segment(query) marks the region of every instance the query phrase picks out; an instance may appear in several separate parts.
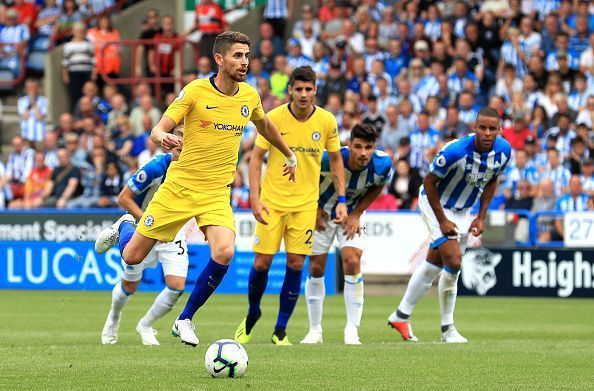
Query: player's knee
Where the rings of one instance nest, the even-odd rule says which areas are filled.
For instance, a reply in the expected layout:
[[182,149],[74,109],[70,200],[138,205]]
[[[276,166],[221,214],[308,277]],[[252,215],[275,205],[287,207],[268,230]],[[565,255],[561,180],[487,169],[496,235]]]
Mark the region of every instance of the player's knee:
[[310,269],[309,271],[311,276],[316,278],[323,277],[325,272],[325,268],[323,264],[318,262],[311,262],[310,260]]
[[234,249],[233,245],[224,245],[211,249],[212,255],[211,253],[212,259],[219,263],[226,265],[230,263],[234,255]]
[[302,270],[304,265],[304,257],[288,257],[287,260],[287,267],[288,267],[294,270]]
[[135,265],[139,264],[144,260],[144,256],[142,256],[138,253],[133,251],[127,251],[127,247],[122,254],[122,258],[126,264],[131,265]]
[[167,276],[166,279],[166,284],[169,289],[182,292],[184,291],[186,279],[181,277],[171,278],[170,277],[172,276]]
[[121,283],[124,290],[130,294],[135,293],[138,288],[140,281],[130,281],[122,280]]
[[344,258],[343,259],[343,264],[344,274],[347,275],[354,275],[360,273],[360,258],[355,255],[351,255]]
[[454,269],[460,269],[461,267],[461,259],[462,257],[461,252],[455,252],[444,256],[442,256],[444,265]]

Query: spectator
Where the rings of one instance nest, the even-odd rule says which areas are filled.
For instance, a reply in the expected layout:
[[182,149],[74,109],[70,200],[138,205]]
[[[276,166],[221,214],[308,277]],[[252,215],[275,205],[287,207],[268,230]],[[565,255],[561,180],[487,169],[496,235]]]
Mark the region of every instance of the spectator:
[[57,6],[57,0],[45,0],[45,5],[40,11],[35,21],[34,26],[37,31],[38,35],[45,38],[49,38],[52,34],[55,24],[58,20],[60,16],[61,12],[60,7]]
[[[159,10],[152,8],[148,10],[143,22],[142,32],[139,39],[144,40],[151,40],[158,34],[162,33],[159,21]],[[142,67],[144,64],[144,74],[148,77],[153,77],[154,75],[151,71],[149,65],[148,53],[152,46],[150,43],[144,43],[137,47],[135,55],[136,57],[136,65],[135,72],[136,76],[142,76]]]
[[[124,96],[120,94],[116,94],[111,98],[109,102],[112,109],[108,114],[108,118],[106,126],[109,129],[115,127],[117,118],[122,115],[126,115],[128,112],[128,106],[126,100]],[[151,102],[152,105],[152,99]]]
[[571,140],[571,146],[570,153],[567,160],[569,170],[572,175],[581,175],[582,165],[584,161],[588,156],[584,140],[579,137],[577,137]]
[[395,197],[398,208],[402,210],[415,209],[417,202],[419,193],[419,189],[422,183],[422,178],[417,169],[411,167],[409,162],[405,159],[400,159],[396,162],[394,175],[387,191]]
[[96,71],[93,45],[85,39],[86,33],[85,26],[81,23],[75,23],[72,28],[73,35],[72,40],[64,45],[64,51],[62,65],[63,69],[62,74],[63,81],[67,85],[72,109],[73,109],[80,99],[82,95],[83,85],[93,78]]
[[590,96],[590,90],[588,87],[586,76],[582,73],[576,73],[571,92],[568,97],[568,103],[569,109],[577,113],[583,108],[586,107],[587,101],[588,96]]
[[270,80],[271,86],[271,90],[273,95],[280,99],[284,99],[287,88],[289,77],[287,69],[287,62],[285,56],[277,56],[274,60],[275,69],[271,76]]
[[262,106],[265,112],[267,112],[276,107],[280,105],[280,102],[278,98],[271,94],[270,89],[270,84],[268,80],[264,78],[259,78],[257,86],[258,86],[258,90],[261,100]]
[[115,78],[119,77],[121,70],[121,60],[120,47],[114,43],[108,44],[106,43],[120,40],[120,32],[113,27],[111,19],[109,15],[105,14],[100,16],[97,20],[97,26],[88,30],[87,35],[87,39],[94,45],[95,51],[95,59],[98,89],[101,90],[106,83],[106,78]]
[[[437,96],[428,96],[426,103],[426,109],[429,115],[430,125],[433,129],[440,130],[447,124],[447,113],[446,109],[441,106],[441,102]],[[457,109],[456,111],[456,117],[457,115]],[[457,132],[454,133],[457,134]]]
[[74,131],[74,119],[71,113],[65,112],[67,113],[62,113],[59,117],[58,123],[58,127],[55,128],[54,131],[59,138],[61,138],[66,134],[70,133]]
[[18,112],[21,118],[21,134],[24,139],[31,142],[42,142],[46,134],[46,117],[48,113],[48,101],[46,97],[39,95],[39,84],[37,80],[31,79],[27,79],[25,86],[26,95],[18,100]]
[[81,9],[80,7],[81,12],[86,16],[91,16],[100,15],[107,12],[108,8],[113,7],[115,0],[93,0],[91,1],[81,1],[80,3]]
[[288,68],[287,71],[289,73],[293,71],[293,69],[303,66],[310,66],[310,67],[314,65],[312,59],[302,54],[302,50],[300,41],[296,39],[290,39],[288,45],[288,55],[286,58]]
[[582,171],[581,179],[584,192],[590,196],[594,196],[594,161],[592,158],[588,158],[583,161],[581,169]]
[[469,126],[475,122],[478,112],[480,108],[475,102],[474,92],[468,90],[464,90],[460,95],[459,100],[459,117],[460,121],[465,123]]
[[139,136],[144,133],[144,127],[142,121],[143,116],[147,115],[151,118],[152,122],[152,126],[155,126],[161,118],[161,111],[153,106],[153,102],[151,97],[147,95],[140,98],[140,105],[132,110],[130,114],[129,120],[132,127],[132,134],[135,136]]
[[14,9],[9,9],[6,14],[5,25],[0,31],[0,43],[4,45],[0,57],[0,66],[7,69],[11,70],[16,79],[21,74],[21,67],[22,63],[21,54],[26,54],[27,45],[30,38],[30,33],[29,29],[26,25],[18,23],[18,12]]
[[[175,40],[178,36],[174,29],[174,21],[173,17],[166,15],[161,18],[161,24],[162,32],[155,34],[154,38],[157,42],[149,51],[148,57],[149,59],[149,68],[154,75],[165,77],[172,77],[175,64],[175,54],[180,48],[180,44]],[[165,94],[174,90],[174,83],[165,83],[161,85]]]
[[388,153],[393,153],[392,151],[396,150],[402,137],[408,136],[406,129],[399,127],[398,116],[398,110],[395,105],[391,105],[387,107],[386,114],[386,122],[383,127],[380,133],[380,144],[384,150]]
[[561,163],[560,154],[557,149],[552,148],[547,150],[547,154],[548,166],[543,173],[542,177],[550,178],[554,182],[555,195],[559,196],[563,194],[569,183],[569,180],[571,175],[568,169],[564,167]]
[[511,99],[512,93],[519,92],[523,91],[523,85],[522,80],[516,77],[516,72],[514,66],[510,64],[505,64],[503,68],[503,77],[498,80],[495,89],[495,94],[502,97],[509,102]]
[[410,134],[411,146],[411,150],[410,163],[411,167],[418,169],[420,173],[424,176],[428,169],[431,158],[429,156],[436,153],[436,146],[439,139],[439,133],[434,129],[430,127],[429,115],[425,110],[417,115],[417,128]]
[[588,20],[585,15],[580,15],[576,17],[576,22],[575,33],[570,37],[569,44],[569,48],[577,53],[581,53],[587,49],[589,45],[589,29]]
[[198,29],[201,33],[200,44],[200,56],[206,56],[209,61],[211,61],[212,67],[216,67],[212,53],[216,36],[227,29],[227,21],[226,23],[224,12],[220,5],[211,0],[203,0],[199,3],[197,3],[195,10],[195,25],[194,30]]
[[118,196],[124,186],[123,179],[117,164],[114,162],[108,162],[106,170],[102,180],[100,197],[96,205],[103,208],[108,207],[114,207],[118,206],[118,201],[117,203]]
[[271,24],[274,31],[274,35],[283,39],[285,38],[285,30],[287,21],[292,19],[294,1],[290,0],[274,0],[266,2],[264,12],[264,17],[265,21]]
[[563,161],[569,156],[571,144],[571,140],[575,138],[576,136],[575,132],[570,128],[571,124],[570,118],[568,114],[563,113],[558,116],[558,126],[549,129],[543,136],[545,140],[552,137],[556,140],[555,148],[559,151],[560,155],[560,159]]
[[52,170],[57,167],[59,163],[57,158],[58,144],[58,134],[54,131],[50,131],[52,132],[47,132],[44,142],[45,146],[45,165]]
[[581,53],[580,58],[579,64],[581,72],[584,73],[588,72],[592,73],[594,65],[594,32],[592,32],[589,37],[589,41],[590,45]]
[[525,145],[525,140],[529,137],[535,138],[536,136],[527,126],[525,119],[522,117],[516,117],[516,120],[514,121],[513,126],[505,127],[502,132],[502,136],[509,142],[513,149],[523,149]]
[[371,95],[367,97],[368,104],[368,108],[367,112],[364,117],[362,122],[368,124],[373,125],[380,133],[384,126],[387,122],[387,120],[384,113],[378,111],[377,99],[375,95]]
[[[545,177],[540,181],[538,195],[533,202],[532,212],[547,211],[554,211],[556,207],[555,184],[551,179]],[[538,227],[538,242],[547,242],[552,240],[552,233],[554,229],[554,218],[548,216],[544,216],[537,219]]]
[[114,137],[112,142],[109,143],[107,148],[110,152],[115,154],[118,158],[123,159],[127,157],[131,150],[134,142],[134,138],[132,134],[132,129],[128,116],[123,115],[118,117],[116,121],[117,128],[116,128]]
[[308,59],[313,59],[314,53],[313,54],[315,44],[318,42],[317,38],[314,34],[312,24],[308,22],[304,24],[303,36],[298,39],[301,46],[302,50],[304,56],[310,58]]
[[82,188],[80,184],[81,175],[79,169],[73,165],[70,159],[70,155],[67,150],[62,148],[58,152],[58,159],[60,164],[53,172],[50,180],[45,188],[43,206],[46,207],[55,207],[59,209],[65,208],[68,201],[82,193]]
[[79,8],[75,0],[63,0],[62,5],[62,11],[60,16],[54,26],[54,30],[52,36],[57,46],[68,41],[72,38],[73,26],[77,23],[84,23],[84,15],[77,9]]
[[52,170],[45,165],[45,156],[43,151],[36,151],[34,159],[34,166],[28,176],[25,186],[23,199],[14,199],[9,205],[9,208],[14,209],[28,209],[37,208],[41,206],[43,202],[44,190],[51,178]]
[[329,71],[328,75],[321,92],[318,96],[319,103],[323,106],[327,103],[328,97],[332,94],[338,94],[341,100],[344,101],[346,91],[348,82],[344,75],[341,71],[341,64],[333,60],[330,64]]
[[250,207],[249,187],[243,179],[243,176],[240,170],[237,170],[232,186],[231,195],[231,203],[233,208],[247,209],[251,208]]
[[[556,206],[556,211],[564,214],[570,212],[581,212],[587,210],[589,197],[583,191],[580,176],[574,175],[570,178],[568,193],[561,196],[557,199]],[[555,220],[554,229],[552,233],[552,240],[563,240],[564,236],[564,231],[563,218]]]
[[506,199],[517,198],[518,196],[518,183],[521,181],[526,181],[530,184],[534,191],[536,191],[539,181],[539,175],[537,169],[533,165],[529,164],[528,155],[524,149],[515,150],[515,158],[511,164],[507,168],[503,185],[504,192],[503,193]]
[[[531,210],[534,200],[531,182],[524,179],[517,182],[517,191],[514,196],[506,199],[505,202],[505,210]],[[512,217],[512,221],[515,225],[514,239],[519,242],[525,242],[529,240],[529,220],[527,216],[523,215],[516,215]]]
[[470,128],[468,124],[459,120],[459,111],[457,107],[452,104],[447,107],[446,123],[442,127],[440,130],[441,135],[447,132],[453,133],[457,135],[457,137],[461,137],[466,135],[470,132]]
[[304,26],[307,22],[311,25],[313,36],[318,37],[322,31],[322,27],[320,22],[315,16],[313,7],[309,4],[304,4],[301,9],[301,19],[294,23],[292,37],[299,39],[303,36]]
[[[213,69],[210,58],[212,58],[212,56],[201,56],[198,60],[197,66],[198,70],[198,72],[196,76],[197,79],[205,78],[209,78],[216,73],[213,70]],[[250,66],[252,65],[250,60]],[[250,67],[250,71],[252,70]]]
[[283,54],[285,54],[285,42],[283,38],[275,35],[273,26],[269,22],[265,22],[260,24],[259,29],[259,39],[256,45],[256,56],[260,56],[264,54],[260,51],[261,43],[264,41],[269,41],[272,45],[272,57]]
[[13,6],[8,10],[13,10],[17,12],[18,18],[17,20],[19,24],[26,25],[30,32],[34,30],[34,23],[37,15],[37,11],[36,6],[24,0],[13,0],[14,2]]
[[512,65],[515,70],[518,77],[523,77],[528,71],[522,55],[523,53],[520,47],[520,41],[519,30],[515,28],[510,28],[507,33],[508,40],[504,41],[501,47],[499,56],[500,60],[498,65],[497,76],[500,79],[503,75],[503,71],[506,64]]
[[34,150],[28,146],[25,140],[20,136],[15,136],[12,140],[13,151],[9,155],[6,168],[6,177],[8,182],[9,188],[7,189],[9,194],[8,200],[14,200],[23,198],[25,189],[25,184],[30,172],[34,165]]
[[532,112],[530,123],[528,125],[528,129],[539,138],[543,137],[545,132],[549,129],[550,123],[549,125],[549,120],[547,114],[545,110],[542,106],[535,106]]
[[145,150],[141,152],[138,156],[138,166],[142,167],[147,164],[150,160],[156,156],[164,153],[159,145],[156,144],[149,138],[146,139],[146,146]]
[[75,133],[69,133],[64,136],[65,143],[64,148],[68,153],[70,162],[76,167],[79,168],[83,167],[86,164],[88,156],[86,150],[82,148],[79,139],[78,135]]

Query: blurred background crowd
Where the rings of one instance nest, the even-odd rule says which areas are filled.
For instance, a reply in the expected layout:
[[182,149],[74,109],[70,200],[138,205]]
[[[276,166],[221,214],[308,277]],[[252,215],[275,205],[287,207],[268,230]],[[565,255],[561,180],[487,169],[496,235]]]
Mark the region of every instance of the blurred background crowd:
[[[502,116],[502,135],[513,145],[513,160],[501,182],[492,209],[565,212],[593,209],[594,186],[594,2],[585,0],[387,1],[372,0],[300,2],[279,0],[266,2],[258,36],[252,36],[252,52],[247,82],[259,90],[265,111],[288,102],[287,84],[291,70],[309,64],[318,75],[318,104],[336,115],[342,143],[347,144],[350,130],[359,121],[375,125],[381,132],[378,148],[392,156],[396,175],[371,209],[386,210],[415,210],[419,187],[435,154],[445,143],[471,133],[478,110],[485,105],[495,108]],[[108,82],[122,71],[117,45],[105,46],[105,42],[128,38],[154,39],[156,43],[138,47],[136,75],[174,75],[174,54],[181,47],[170,39],[183,38],[196,29],[202,33],[194,68],[185,71],[184,82],[213,75],[215,69],[210,53],[215,35],[228,28],[225,18],[226,6],[210,1],[196,1],[196,24],[192,31],[175,31],[173,17],[151,9],[142,21],[143,31],[140,37],[122,37],[112,25],[113,8],[134,3],[109,0],[53,0],[39,1],[11,0],[0,7],[1,68],[17,74],[20,68],[14,50],[26,50],[29,56],[37,50],[64,44],[63,73],[44,77],[61,77],[68,90],[71,110],[62,113],[54,124],[47,123],[48,101],[41,93],[38,79],[26,78],[18,104],[22,132],[12,139],[13,150],[0,165],[0,206],[8,208],[52,208],[113,207],[128,178],[161,150],[147,136],[177,92],[173,83],[163,85],[160,96],[155,96],[154,86],[143,82],[127,88]],[[232,190],[233,207],[249,208],[248,164],[256,133],[252,125],[247,127],[242,141],[237,174]],[[544,241],[563,238],[563,227],[559,219],[542,218],[538,235]],[[525,218],[520,212],[514,219],[519,226]]]

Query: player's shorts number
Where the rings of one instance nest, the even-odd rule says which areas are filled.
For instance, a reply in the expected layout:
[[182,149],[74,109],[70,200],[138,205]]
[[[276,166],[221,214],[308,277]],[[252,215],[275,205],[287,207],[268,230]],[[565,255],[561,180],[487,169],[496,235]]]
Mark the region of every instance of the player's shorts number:
[[183,247],[182,242],[183,241],[179,240],[174,243],[177,244],[179,248],[178,255],[183,255],[186,251],[187,250]]
[[305,244],[312,244],[312,242],[313,230],[310,229],[306,231],[307,238],[305,242]]

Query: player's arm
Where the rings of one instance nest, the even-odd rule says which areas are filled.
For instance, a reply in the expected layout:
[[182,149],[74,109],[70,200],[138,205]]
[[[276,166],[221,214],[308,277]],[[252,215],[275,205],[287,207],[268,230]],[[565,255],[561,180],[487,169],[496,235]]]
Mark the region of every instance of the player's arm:
[[176,136],[171,133],[174,128],[175,128],[176,124],[173,120],[167,116],[163,115],[161,119],[156,126],[152,129],[150,138],[155,144],[160,145],[165,152],[168,152],[175,148],[182,147],[183,141]]
[[352,239],[355,235],[360,233],[361,228],[360,223],[360,218],[363,213],[371,204],[382,192],[384,185],[374,185],[369,188],[366,192],[361,199],[358,204],[349,215],[346,222],[345,227],[345,233],[348,239]]
[[438,183],[441,179],[433,173],[428,172],[423,182],[428,201],[440,225],[441,232],[446,236],[453,236],[457,235],[457,227],[455,223],[447,219],[440,201],[440,197],[437,188]]
[[487,216],[488,208],[496,192],[497,186],[497,176],[494,176],[488,183],[485,187],[480,199],[480,203],[478,216],[472,222],[469,230],[474,236],[478,236],[482,234],[484,230],[484,223]]
[[266,225],[267,221],[264,218],[264,211],[268,216],[270,214],[267,208],[260,200],[261,184],[261,176],[263,160],[267,150],[257,145],[253,149],[250,159],[249,168],[250,202],[255,219],[259,222]]
[[283,171],[283,175],[289,175],[289,180],[295,181],[295,175],[297,163],[297,159],[294,153],[290,149],[280,134],[280,133],[274,124],[269,120],[267,116],[262,117],[264,118],[257,119],[252,118],[252,121],[255,125],[259,133],[272,145],[281,151],[286,156],[285,166]]
[[347,214],[346,200],[344,162],[340,150],[332,152],[328,152],[329,161],[333,184],[338,196],[338,203],[336,207],[336,218],[333,220],[337,223],[344,223],[347,218]]
[[141,219],[143,213],[142,209],[138,206],[134,200],[135,195],[128,185],[124,187],[118,196],[118,204],[134,217],[137,221]]

